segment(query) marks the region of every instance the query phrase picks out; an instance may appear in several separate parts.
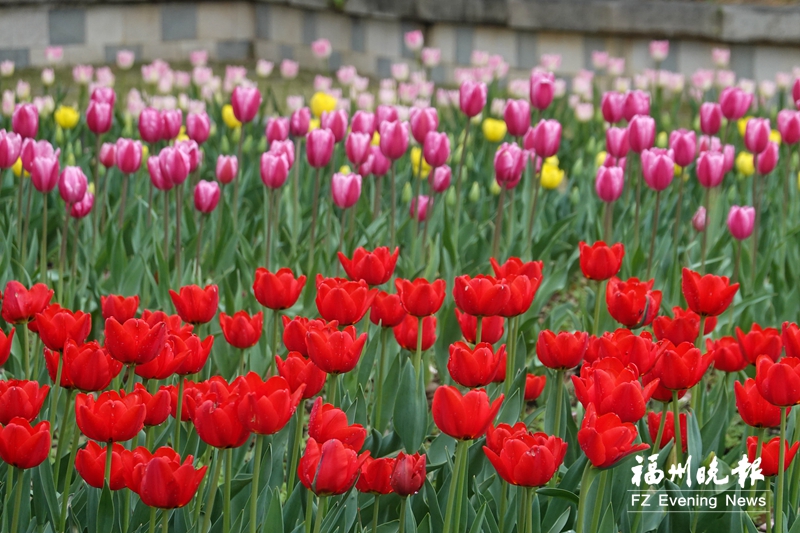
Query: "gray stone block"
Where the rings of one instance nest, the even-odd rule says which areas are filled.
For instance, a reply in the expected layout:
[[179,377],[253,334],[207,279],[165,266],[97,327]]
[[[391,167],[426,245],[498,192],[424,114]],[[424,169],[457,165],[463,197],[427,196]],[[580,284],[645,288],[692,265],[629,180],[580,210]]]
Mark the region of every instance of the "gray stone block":
[[461,26],[456,29],[456,63],[462,65],[469,65],[471,61],[471,56],[474,46],[474,31],[472,27],[466,26]]
[[248,41],[227,40],[229,41],[221,41],[217,43],[217,59],[221,61],[236,61],[248,59],[252,57],[252,43]]
[[416,58],[414,52],[406,47],[404,37],[406,33],[419,29],[418,25],[412,22],[408,21],[401,21],[401,27],[400,44],[401,54],[403,58],[412,59]]
[[26,48],[0,48],[0,62],[10,60],[15,63],[15,68],[24,68],[30,66],[30,50]]
[[382,57],[377,57],[376,62],[376,74],[379,79],[390,78],[391,76],[391,66],[393,62],[390,58]]
[[584,68],[588,70],[593,70],[593,65],[592,56],[595,51],[606,51],[606,43],[604,37],[588,36],[584,38],[583,58],[584,56]]
[[723,24],[723,30],[720,36],[724,41],[743,42],[750,42],[767,40],[773,42],[789,42],[796,43],[800,41],[797,29],[800,25],[800,11],[796,7],[750,6],[726,6],[722,8]]
[[307,11],[303,13],[302,26],[302,30],[303,44],[309,45],[317,39],[317,22],[315,13]]
[[256,37],[260,39],[270,39],[270,28],[269,22],[270,16],[270,6],[265,4],[259,4],[255,6],[256,28]]
[[342,56],[341,52],[334,50],[331,54],[328,60],[329,70],[333,72],[337,70],[342,66],[343,62]]
[[446,72],[444,66],[440,64],[433,68],[430,73],[430,78],[434,83],[439,84],[445,83],[447,80],[446,76]]
[[351,50],[358,52],[365,52],[365,47],[366,35],[363,18],[358,17],[351,17]]
[[86,35],[86,10],[83,8],[55,8],[48,11],[49,43],[52,45],[66,45],[81,44],[85,43]]
[[416,0],[416,11],[420,18],[429,22],[451,21],[456,22],[475,22],[497,24],[506,24],[509,15],[508,8],[508,0]]
[[185,4],[166,4],[161,7],[161,18],[162,40],[166,41],[189,40],[197,39],[197,9],[195,5]]
[[729,47],[731,51],[730,64],[730,70],[734,71],[738,78],[754,79],[755,75],[755,52],[754,47],[747,45],[734,45]]
[[293,46],[289,45],[281,44],[279,49],[280,55],[281,60],[286,59],[294,60],[294,50]]
[[141,44],[136,44],[134,45],[105,45],[104,49],[105,59],[106,63],[115,64],[116,62],[116,57],[118,52],[124,50],[129,50],[134,52],[136,62],[141,62],[143,57],[143,50]]
[[539,65],[539,56],[537,42],[537,36],[531,32],[517,32],[517,54],[518,62],[516,67],[528,71]]

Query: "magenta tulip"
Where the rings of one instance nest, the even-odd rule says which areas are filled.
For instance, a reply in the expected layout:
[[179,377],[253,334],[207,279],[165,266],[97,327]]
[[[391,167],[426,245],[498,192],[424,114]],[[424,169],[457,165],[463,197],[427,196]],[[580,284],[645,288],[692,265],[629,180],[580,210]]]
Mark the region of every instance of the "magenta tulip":
[[619,127],[611,127],[606,130],[606,150],[608,154],[615,158],[621,158],[626,156],[629,150],[628,129]]
[[39,122],[39,114],[36,106],[29,103],[24,103],[17,106],[12,115],[12,130],[23,138],[35,138],[38,132]]
[[436,108],[430,107],[423,108],[413,107],[410,111],[409,121],[411,133],[419,145],[424,143],[428,133],[438,130],[439,120]]
[[614,91],[610,91],[603,94],[601,102],[601,110],[605,121],[611,124],[621,121],[624,115],[624,108],[626,99],[625,94]]
[[627,92],[624,103],[623,112],[624,118],[630,122],[633,117],[637,115],[650,115],[650,97],[648,93],[638,90]]
[[262,182],[268,187],[272,189],[280,188],[287,180],[290,166],[286,157],[284,154],[277,154],[270,152],[266,152],[262,154],[260,162],[260,173]]
[[706,135],[716,135],[721,126],[722,112],[721,106],[719,104],[711,102],[704,102],[700,107],[700,127],[702,132]]
[[260,92],[256,87],[247,87],[239,85],[234,88],[231,97],[231,103],[234,115],[239,122],[246,123],[252,121],[257,113],[261,105],[262,99]]
[[530,115],[530,104],[526,101],[521,99],[517,100],[513,99],[509,99],[506,103],[504,114],[504,118],[507,128],[508,133],[515,137],[523,137],[530,127],[531,122]]
[[138,171],[141,165],[142,155],[142,146],[140,141],[129,139],[121,138],[117,140],[115,154],[116,165],[124,174],[132,174]]
[[370,134],[366,133],[351,132],[347,137],[345,143],[345,152],[348,159],[355,167],[363,163],[369,155],[372,137]]
[[520,181],[526,162],[527,158],[525,154],[516,143],[503,143],[497,150],[494,159],[494,163],[495,179],[500,186],[509,189],[514,188]]
[[696,231],[701,232],[705,230],[706,224],[706,210],[704,206],[700,206],[697,211],[692,218],[692,225]]
[[784,109],[778,113],[777,118],[778,131],[780,132],[782,141],[788,145],[796,144],[800,139],[800,112],[788,109]]
[[48,193],[52,191],[58,183],[60,166],[57,156],[43,157],[36,157],[33,162],[33,167],[31,173],[31,180],[34,186],[39,192]]
[[439,167],[445,164],[449,158],[450,154],[450,143],[448,135],[443,132],[430,131],[427,135],[423,147],[423,155],[427,163],[432,167]]
[[69,205],[73,204],[83,199],[85,193],[88,187],[87,179],[81,168],[76,166],[67,166],[61,173],[58,184],[60,194],[63,200]]
[[376,130],[376,118],[375,114],[361,110],[355,112],[352,118],[351,127],[351,132],[366,133],[372,136]]
[[324,128],[321,128],[310,131],[306,136],[306,154],[309,165],[315,168],[321,168],[327,165],[332,157],[335,141],[333,133],[329,130]]
[[311,115],[308,107],[302,107],[302,108],[295,110],[291,115],[289,123],[290,134],[295,137],[305,136],[308,132],[309,128]]
[[409,128],[407,122],[392,121],[390,122],[383,122],[380,126],[380,149],[384,156],[393,161],[397,160],[404,155],[408,148],[409,140]]
[[471,118],[476,116],[481,113],[486,104],[487,96],[487,87],[485,83],[469,80],[465,80],[461,85],[459,89],[459,105],[461,110],[467,117]]
[[162,123],[163,123],[160,112],[157,110],[149,107],[142,110],[139,116],[138,125],[139,134],[143,141],[152,144],[158,142],[162,137]]
[[111,105],[104,102],[90,101],[86,113],[86,121],[87,125],[92,132],[96,134],[102,134],[108,132],[111,127],[112,118],[113,114]]
[[189,155],[185,152],[179,149],[168,146],[161,150],[159,157],[161,172],[165,180],[174,185],[179,185],[183,183],[189,175],[191,168],[191,163]]
[[766,149],[771,129],[769,119],[765,118],[751,118],[747,123],[744,138],[744,142],[747,149],[755,155],[760,153]]
[[238,160],[236,155],[228,156],[220,154],[218,157],[216,165],[216,177],[219,182],[223,184],[227,184],[233,181],[237,177],[238,171]]
[[421,222],[425,221],[429,216],[433,206],[433,198],[429,196],[421,195],[416,198],[412,198],[409,213],[411,217]]
[[294,148],[294,144],[288,139],[284,141],[273,141],[270,146],[269,152],[278,155],[284,155],[286,158],[290,168],[294,165],[295,155]]
[[630,148],[635,152],[641,154],[643,150],[649,149],[653,146],[655,138],[655,121],[652,117],[645,115],[637,115],[631,118],[628,127],[628,137]]
[[703,187],[710,188],[718,186],[722,181],[724,174],[724,156],[721,152],[707,151],[700,154],[697,161],[696,169],[698,180]]
[[388,105],[382,104],[377,106],[375,114],[375,131],[377,131],[383,122],[390,122],[398,120],[399,116],[397,109],[395,107]]
[[616,201],[621,196],[624,185],[624,173],[622,168],[618,167],[612,167],[600,166],[597,171],[595,185],[595,189],[599,198],[604,202],[609,203]]
[[652,148],[641,152],[641,162],[643,175],[645,183],[652,189],[656,191],[661,191],[667,188],[672,181],[674,174],[674,161],[670,152],[666,150],[657,148]]
[[162,121],[161,130],[162,140],[170,140],[174,139],[179,135],[182,123],[182,112],[179,108],[172,110],[164,110],[161,114],[161,123]]
[[200,113],[189,113],[186,118],[186,132],[188,137],[199,145],[203,144],[208,139],[210,132],[210,120],[206,112]]
[[320,118],[320,126],[331,131],[333,134],[336,143],[341,142],[345,137],[347,133],[348,123],[348,115],[346,111],[341,109],[328,112],[323,112]]
[[207,214],[211,213],[217,206],[220,198],[220,190],[219,185],[215,182],[211,182],[201,179],[194,188],[194,204],[196,209],[202,213]]
[[116,96],[115,92],[113,88],[107,87],[97,87],[92,90],[90,97],[90,101],[95,101],[109,104],[113,108],[116,102]]
[[721,93],[719,99],[722,114],[729,120],[737,120],[743,117],[749,109],[752,103],[753,95],[745,92],[741,88],[732,86],[724,89]]
[[22,145],[22,138],[17,133],[11,132],[7,132],[3,129],[0,129],[0,169],[4,169],[11,168],[20,156]]
[[441,193],[447,190],[451,182],[452,172],[449,166],[443,165],[435,168],[431,173],[428,178],[429,183],[432,190],[437,193]]
[[743,206],[733,205],[730,209],[727,221],[728,228],[732,236],[739,241],[747,239],[752,234],[754,227],[756,213],[754,208],[749,206]]
[[532,106],[541,111],[547,108],[552,102],[555,92],[555,79],[552,72],[546,72],[534,71],[531,75],[530,80],[529,95]]
[[554,119],[542,120],[525,135],[524,144],[526,149],[535,151],[535,153],[539,158],[544,159],[557,154],[560,144],[562,128],[560,123]]
[[72,205],[70,212],[70,217],[78,219],[83,218],[89,214],[93,208],[95,196],[87,190],[83,198],[78,202]]
[[691,164],[694,160],[697,148],[696,135],[694,131],[688,131],[684,129],[678,129],[671,132],[669,139],[669,146],[673,153],[675,164],[681,167],[686,167]]
[[290,123],[289,118],[281,117],[272,117],[268,119],[265,131],[265,135],[269,144],[276,140],[281,141],[285,140],[289,137]]
[[332,196],[335,204],[342,209],[346,209],[353,206],[358,200],[361,194],[362,177],[357,174],[349,174],[335,173],[332,178],[331,187]]
[[775,169],[779,158],[779,148],[776,142],[769,141],[766,147],[762,152],[755,156],[755,165],[757,173],[761,175],[767,175]]
[[103,166],[107,168],[113,168],[116,164],[116,143],[112,143],[106,142],[101,145],[100,152],[98,158],[100,162]]
[[160,157],[157,155],[153,155],[148,158],[147,163],[147,167],[151,182],[157,189],[164,191],[170,190],[174,185],[170,179],[162,172],[161,168]]

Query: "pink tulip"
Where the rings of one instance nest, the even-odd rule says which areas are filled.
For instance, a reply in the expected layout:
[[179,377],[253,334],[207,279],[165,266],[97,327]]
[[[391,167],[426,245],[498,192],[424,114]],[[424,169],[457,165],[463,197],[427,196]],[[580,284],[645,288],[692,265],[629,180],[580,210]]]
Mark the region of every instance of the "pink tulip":
[[48,193],[52,191],[58,183],[59,175],[59,162],[57,156],[44,156],[34,158],[31,173],[31,181],[36,189],[40,192],[44,193]]
[[119,138],[116,143],[115,156],[116,165],[124,174],[132,174],[138,171],[141,165],[142,153],[142,146],[140,141],[131,139]]
[[516,143],[503,143],[497,150],[494,159],[494,163],[495,179],[500,186],[509,189],[514,188],[520,181],[526,162],[526,156]]
[[654,40],[649,43],[649,52],[651,57],[655,62],[659,63],[665,60],[669,53],[669,41],[665,40]]
[[370,175],[370,174],[376,177],[381,177],[387,174],[391,166],[391,161],[384,156],[379,147],[372,145],[369,154],[364,162],[359,168],[359,173],[363,176]]
[[44,140],[36,141],[30,138],[27,138],[22,141],[20,155],[23,167],[26,171],[31,172],[34,158],[39,157],[49,157],[54,155],[58,157],[60,153],[60,149],[54,150],[53,146],[48,141]]
[[446,165],[442,165],[435,168],[428,177],[428,181],[431,188],[435,193],[441,193],[447,190],[451,182],[452,173],[450,167]]
[[70,217],[77,219],[83,218],[89,214],[93,207],[95,198],[93,194],[87,190],[83,198],[78,202],[73,204],[70,210]]
[[607,155],[603,162],[602,166],[609,168],[614,167],[618,167],[622,169],[624,174],[626,166],[626,157],[620,158],[615,158],[611,155]]
[[437,110],[432,107],[421,108],[413,107],[410,111],[409,121],[411,132],[414,138],[419,144],[423,144],[428,133],[438,129],[439,121]]
[[162,176],[165,180],[174,185],[180,185],[186,180],[191,170],[191,163],[189,154],[177,148],[167,146],[160,151],[159,158],[159,162]]
[[196,209],[202,213],[207,214],[211,213],[217,206],[220,198],[220,187],[216,182],[203,180],[199,180],[194,190],[194,204]]
[[285,155],[290,168],[293,166],[295,159],[294,144],[290,140],[280,141],[275,141],[271,142],[269,152],[278,155]]
[[199,149],[196,142],[191,140],[176,141],[173,147],[183,152],[189,157],[189,162],[190,166],[189,171],[194,172],[199,166],[203,154]]
[[536,71],[531,74],[530,81],[529,95],[532,106],[541,111],[547,108],[552,102],[555,92],[555,78],[553,72],[542,72]]
[[427,163],[432,167],[439,167],[445,164],[449,158],[450,154],[450,143],[448,135],[444,132],[440,133],[435,131],[430,131],[426,137],[423,146],[423,155]]
[[601,104],[601,110],[605,121],[611,124],[621,121],[624,115],[624,110],[626,98],[625,94],[614,91],[610,91],[603,94]]
[[524,146],[526,150],[533,151],[541,160],[557,154],[560,144],[562,127],[558,121],[553,119],[541,119],[538,124],[529,130],[524,139]]
[[317,58],[322,59],[327,59],[331,55],[332,51],[332,47],[330,41],[326,39],[322,38],[316,40],[311,43],[311,47],[312,51]]
[[735,150],[734,146],[730,144],[726,144],[722,149],[724,160],[723,166],[724,168],[724,173],[730,172],[734,168],[735,160]]
[[412,218],[416,218],[420,222],[425,221],[429,216],[433,206],[433,198],[425,195],[421,195],[416,198],[412,198],[409,213]]
[[756,213],[754,207],[746,206],[741,207],[737,205],[733,205],[730,209],[727,221],[728,228],[732,236],[739,241],[747,239],[752,234],[754,227]]
[[621,158],[626,156],[629,150],[628,129],[619,127],[611,127],[606,130],[606,150],[608,154],[615,158]]
[[398,112],[396,108],[389,105],[382,104],[377,107],[375,114],[375,130],[377,131],[382,123],[387,122],[398,121]]
[[721,151],[722,147],[720,139],[717,137],[712,136],[702,135],[699,140],[697,146],[697,151],[698,155],[705,151]]
[[199,145],[203,144],[208,139],[210,132],[210,120],[206,112],[200,113],[189,113],[186,118],[186,130],[188,137]]
[[28,103],[24,103],[18,105],[14,111],[12,117],[12,128],[14,132],[18,134],[23,138],[35,138],[38,132],[39,122],[39,115],[38,110],[35,105]]
[[262,99],[260,92],[256,87],[247,87],[239,85],[234,88],[231,97],[231,102],[234,115],[239,122],[246,123],[252,121],[257,113],[261,105]]
[[599,198],[606,203],[610,203],[616,201],[621,196],[624,185],[624,172],[622,168],[614,166],[609,167],[600,166],[597,171],[595,185],[595,189]]
[[291,115],[289,125],[290,134],[295,137],[305,136],[308,132],[310,121],[310,110],[306,107],[302,107],[294,111]]
[[161,118],[162,122],[161,129],[162,140],[170,140],[174,139],[179,135],[183,117],[181,109],[176,109],[172,110],[164,110],[161,114]]
[[236,155],[229,156],[221,154],[218,157],[216,165],[216,177],[219,182],[223,184],[231,183],[237,176],[238,172],[238,160]]
[[391,122],[383,122],[380,126],[380,148],[383,154],[389,159],[393,161],[398,159],[404,155],[407,150],[409,141],[409,128],[406,122],[393,121]]
[[270,152],[266,152],[262,154],[260,162],[260,173],[262,182],[268,187],[274,189],[280,188],[286,182],[289,172],[290,166],[285,154],[278,154]]
[[630,122],[635,115],[650,115],[650,97],[648,93],[639,90],[635,90],[627,93],[624,104],[623,111],[624,118]]
[[113,108],[116,102],[116,96],[115,92],[113,88],[107,87],[95,87],[92,91],[90,97],[90,101],[94,101],[109,104]]
[[745,92],[740,88],[731,86],[724,89],[721,93],[719,99],[722,114],[729,120],[737,120],[743,117],[749,109],[752,103],[753,95]]
[[335,173],[332,178],[331,187],[332,196],[335,204],[342,209],[346,209],[353,206],[358,200],[361,194],[361,189],[362,179],[360,175],[356,174],[347,174]]
[[481,113],[486,104],[487,96],[487,87],[485,83],[466,80],[461,85],[459,91],[459,105],[461,110],[467,117],[471,118],[476,116]]
[[515,137],[523,137],[530,127],[530,106],[527,101],[520,99],[519,100],[509,99],[506,103],[504,114],[504,119],[506,123],[508,133]]
[[700,206],[697,211],[692,218],[692,224],[694,228],[697,232],[701,232],[705,230],[706,224],[706,210],[704,206]]
[[769,141],[766,147],[762,152],[755,156],[755,165],[757,173],[763,176],[768,174],[774,170],[777,164],[779,157],[779,148],[776,142]]
[[376,118],[375,114],[362,110],[360,110],[355,112],[352,118],[351,129],[352,132],[365,133],[372,136],[376,130]]
[[655,121],[652,117],[645,115],[635,115],[630,119],[628,127],[628,138],[630,147],[634,152],[639,153],[653,146],[655,138]]
[[751,118],[747,123],[744,138],[744,143],[748,150],[755,155],[760,153],[766,149],[771,129],[769,119],[765,118]]
[[139,116],[138,123],[138,128],[141,139],[148,143],[153,144],[161,140],[162,136],[162,128],[163,122],[159,111],[149,107],[142,110]]
[[170,190],[174,185],[164,173],[162,173],[159,155],[153,155],[148,158],[147,163],[147,167],[151,182],[158,190],[166,191]]
[[323,112],[320,118],[320,123],[321,127],[330,130],[333,134],[336,143],[343,141],[347,133],[348,123],[348,115],[346,111],[342,109],[329,112]]
[[276,140],[283,141],[288,138],[290,126],[288,118],[282,117],[272,117],[268,119],[265,131],[267,142],[270,143]]
[[106,142],[101,145],[99,156],[99,160],[102,165],[106,168],[112,168],[116,163],[116,143],[112,143]]
[[20,156],[22,145],[22,138],[17,133],[11,132],[7,132],[3,129],[0,129],[0,169],[4,169],[11,168]]
[[369,155],[372,137],[369,133],[363,133],[351,132],[347,137],[345,144],[345,152],[348,159],[353,165],[357,166],[364,162]]
[[673,153],[675,162],[679,167],[686,167],[691,164],[694,160],[697,148],[696,135],[694,131],[688,131],[684,129],[680,129],[671,131],[669,139],[669,146]]
[[788,145],[796,144],[800,139],[800,112],[788,109],[783,109],[778,113],[777,118],[778,131],[780,132],[782,141]]
[[423,46],[424,42],[424,38],[421,30],[412,30],[414,31],[409,31],[404,34],[404,41],[407,48],[413,52],[417,52],[421,50]]
[[667,188],[672,181],[674,174],[674,161],[670,152],[666,150],[657,148],[652,148],[641,152],[641,163],[644,180],[647,185],[652,189],[656,191],[661,191]]
[[706,135],[716,135],[720,128],[722,116],[722,110],[719,104],[711,102],[704,102],[700,107],[700,123],[701,131]]
[[327,165],[332,157],[335,141],[334,135],[330,130],[323,128],[319,128],[309,132],[306,137],[306,154],[309,165],[315,168],[321,168]]
[[108,132],[111,127],[113,113],[111,105],[105,102],[90,101],[86,113],[86,121],[87,125],[92,132],[96,134],[102,134]]
[[76,166],[67,166],[61,173],[59,178],[58,185],[60,195],[67,205],[71,205],[83,199],[88,187],[87,179],[81,168]]
[[712,188],[720,185],[724,176],[724,156],[721,152],[707,151],[700,154],[697,161],[696,169],[698,180],[703,187]]

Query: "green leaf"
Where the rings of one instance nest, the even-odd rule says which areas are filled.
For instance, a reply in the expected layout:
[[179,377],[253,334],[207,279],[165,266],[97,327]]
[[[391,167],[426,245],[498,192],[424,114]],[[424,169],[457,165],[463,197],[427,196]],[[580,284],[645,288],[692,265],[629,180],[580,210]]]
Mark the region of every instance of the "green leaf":
[[427,425],[428,409],[423,380],[425,374],[421,372],[418,381],[412,364],[407,361],[403,368],[397,395],[405,400],[394,405],[394,429],[400,436],[407,451],[412,453],[419,449],[425,436]]
[[576,505],[578,505],[579,501],[579,497],[574,493],[568,490],[557,488],[548,487],[544,487],[537,490],[537,494],[541,496],[546,496],[554,498],[559,498],[567,501]]
[[475,518],[469,531],[469,533],[480,533],[485,519],[487,508],[488,503],[483,503],[478,512]]
[[[51,523],[56,523],[60,517],[60,511],[58,507],[58,500],[52,474],[52,468],[46,462],[41,464],[32,471],[34,496],[33,500],[37,518],[40,524],[44,522],[45,518]],[[46,517],[43,511],[47,513]]]
[[548,531],[548,533],[560,533],[569,518],[570,514],[570,509],[568,508],[560,515],[553,525]]
[[616,521],[615,521],[613,509],[611,504],[609,504],[605,512],[599,528],[598,533],[616,533],[617,529],[615,527]]
[[102,490],[98,504],[96,524],[96,533],[106,533],[112,530],[114,522],[115,513],[112,495],[109,488],[106,484]]

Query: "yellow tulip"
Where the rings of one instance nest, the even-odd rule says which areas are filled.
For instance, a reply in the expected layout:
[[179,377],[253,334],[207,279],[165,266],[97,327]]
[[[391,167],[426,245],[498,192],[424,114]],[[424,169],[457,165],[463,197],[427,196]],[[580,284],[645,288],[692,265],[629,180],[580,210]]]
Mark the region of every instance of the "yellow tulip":
[[347,165],[342,165],[339,170],[340,175],[341,174],[348,175],[352,173],[351,168]]
[[80,119],[80,113],[75,107],[61,105],[54,113],[54,118],[57,124],[63,129],[72,129],[76,127]]
[[87,191],[90,193],[94,195],[95,193],[95,185],[93,181],[89,183],[88,182]]
[[559,159],[557,155],[552,155],[554,156],[549,157],[544,160],[544,164],[548,165],[552,165],[556,167],[559,167],[560,163]]
[[679,177],[682,173],[682,167],[676,164],[674,164],[674,177]]
[[146,162],[147,159],[149,155],[149,148],[147,144],[148,143],[142,143],[142,161]]
[[752,154],[748,152],[742,151],[737,156],[735,161],[735,165],[738,172],[744,176],[748,176],[752,175],[755,171],[754,163],[754,159]]
[[178,134],[176,138],[176,141],[186,141],[190,139],[186,133],[186,129],[185,126],[181,126]]
[[[13,172],[16,177],[20,177],[21,176],[23,171],[22,162],[21,158],[18,158],[17,160],[12,167]],[[27,178],[30,174],[26,171],[25,170],[25,175]]]
[[[422,155],[422,149],[417,146],[411,148],[410,156],[412,164],[412,171],[422,179],[427,178],[431,170],[430,166]],[[421,163],[421,169],[419,168]]]
[[552,190],[557,188],[562,183],[565,172],[556,165],[546,163],[542,166],[540,182],[543,188]]
[[336,109],[337,99],[331,95],[323,92],[317,92],[312,97],[310,101],[310,108],[315,117],[321,117],[323,112],[330,112]]
[[507,132],[507,127],[504,121],[502,120],[491,118],[487,118],[483,120],[482,129],[484,137],[491,142],[499,142],[503,140]]
[[596,155],[595,160],[595,166],[599,168],[599,167],[603,165],[608,155],[606,151],[601,151]]
[[774,129],[770,131],[769,140],[773,142],[774,142],[779,145],[781,144],[782,139],[781,135],[779,131]]
[[320,120],[316,118],[312,118],[309,123],[309,131],[315,130],[320,128]]
[[379,146],[380,142],[380,134],[376,131],[375,131],[372,138],[371,143],[371,145],[375,146]]
[[241,123],[235,116],[233,110],[232,105],[228,104],[225,104],[222,109],[222,117],[227,127],[231,129],[235,129],[241,127]]
[[737,121],[737,126],[739,133],[741,137],[744,137],[746,130],[746,128],[747,124],[752,117],[750,116],[745,116]]

